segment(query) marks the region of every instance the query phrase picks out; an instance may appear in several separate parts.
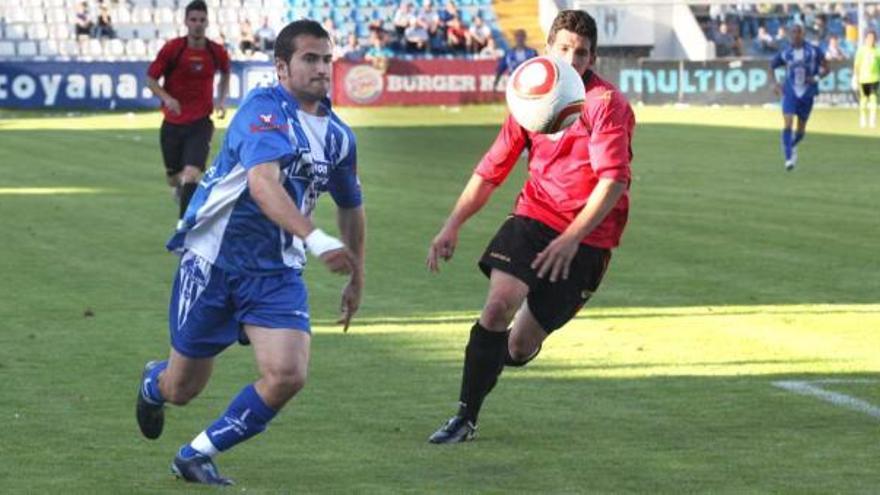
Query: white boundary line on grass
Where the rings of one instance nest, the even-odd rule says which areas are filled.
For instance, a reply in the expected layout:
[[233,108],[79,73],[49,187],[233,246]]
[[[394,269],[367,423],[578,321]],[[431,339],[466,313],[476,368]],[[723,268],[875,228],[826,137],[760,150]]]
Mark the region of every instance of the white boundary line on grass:
[[863,413],[880,420],[880,408],[866,401],[845,394],[824,389],[816,384],[830,384],[877,383],[877,380],[863,379],[818,379],[816,380],[788,380],[771,382],[774,386],[797,394],[814,397],[840,407]]

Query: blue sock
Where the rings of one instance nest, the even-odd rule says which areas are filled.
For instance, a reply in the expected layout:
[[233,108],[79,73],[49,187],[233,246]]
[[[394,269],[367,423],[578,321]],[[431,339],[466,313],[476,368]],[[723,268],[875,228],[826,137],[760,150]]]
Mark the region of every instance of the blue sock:
[[269,407],[258,394],[253,384],[244,388],[232,401],[225,412],[190,444],[182,448],[180,454],[184,456],[197,453],[212,455],[227,450],[235,445],[244,441],[265,430],[268,424],[277,412]]
[[805,132],[796,132],[794,136],[794,139],[792,143],[792,146],[797,146],[799,142],[801,142],[805,136]]
[[168,365],[168,360],[159,362],[148,372],[147,376],[142,385],[142,393],[147,400],[156,404],[163,404],[165,400],[159,388],[159,374],[166,369]]
[[792,129],[784,129],[782,133],[782,142],[785,160],[790,160],[792,153]]

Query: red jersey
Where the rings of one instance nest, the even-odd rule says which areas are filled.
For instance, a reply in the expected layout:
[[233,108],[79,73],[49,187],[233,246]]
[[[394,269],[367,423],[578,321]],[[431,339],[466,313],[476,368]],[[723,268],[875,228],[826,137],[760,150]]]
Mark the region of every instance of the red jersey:
[[509,115],[497,138],[474,171],[487,181],[496,185],[503,182],[515,165],[524,148],[529,148],[528,164],[529,176],[517,200],[514,213],[540,221],[559,232],[564,231],[583,208],[600,178],[607,178],[627,183],[627,189],[602,222],[583,239],[581,243],[600,248],[612,248],[618,245],[628,217],[631,152],[631,142],[635,125],[634,113],[625,98],[613,85],[591,73],[587,78],[585,104],[580,118],[567,129],[554,135],[529,132],[523,128]]
[[187,37],[180,37],[169,41],[164,45],[148,69],[148,75],[156,80],[164,76],[163,88],[181,104],[181,114],[175,115],[162,105],[164,117],[167,122],[175,124],[188,124],[210,115],[213,110],[214,75],[218,70],[228,74],[230,70],[230,59],[224,47],[208,40],[205,48],[194,48],[187,46]]

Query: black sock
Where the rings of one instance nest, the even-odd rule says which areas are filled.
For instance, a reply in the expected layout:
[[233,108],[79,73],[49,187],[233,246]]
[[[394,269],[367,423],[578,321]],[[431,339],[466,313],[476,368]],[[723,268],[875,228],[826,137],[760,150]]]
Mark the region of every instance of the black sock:
[[179,202],[180,209],[179,218],[183,218],[188,206],[191,199],[198,185],[197,183],[191,183],[187,182],[180,185],[180,204]]
[[484,399],[494,386],[503,368],[507,352],[508,332],[493,332],[483,328],[478,321],[472,328],[466,349],[460,396],[460,407],[459,414],[475,424]]

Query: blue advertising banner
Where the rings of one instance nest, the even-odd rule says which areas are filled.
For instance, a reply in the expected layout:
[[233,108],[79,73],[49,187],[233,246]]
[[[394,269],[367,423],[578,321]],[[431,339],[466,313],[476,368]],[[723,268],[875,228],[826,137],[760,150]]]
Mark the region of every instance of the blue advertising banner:
[[[768,60],[744,60],[699,62],[642,60],[634,63],[599,63],[598,72],[612,82],[633,101],[640,101],[646,104],[667,104],[672,103],[742,105],[747,104],[758,105],[778,102],[779,98],[773,92],[775,76],[770,69]],[[852,68],[848,62],[831,62],[830,66],[831,72],[819,82],[820,93],[816,101],[821,104],[838,105],[851,105],[857,103],[857,96],[851,88]]]
[[[146,80],[147,62],[39,62],[23,61],[19,62],[0,62],[0,107],[22,109],[54,108],[59,109],[157,109],[160,103],[147,87]],[[274,67],[266,63],[252,63],[232,62],[229,105],[233,106],[238,104],[243,95],[255,86],[274,83],[275,77]]]

